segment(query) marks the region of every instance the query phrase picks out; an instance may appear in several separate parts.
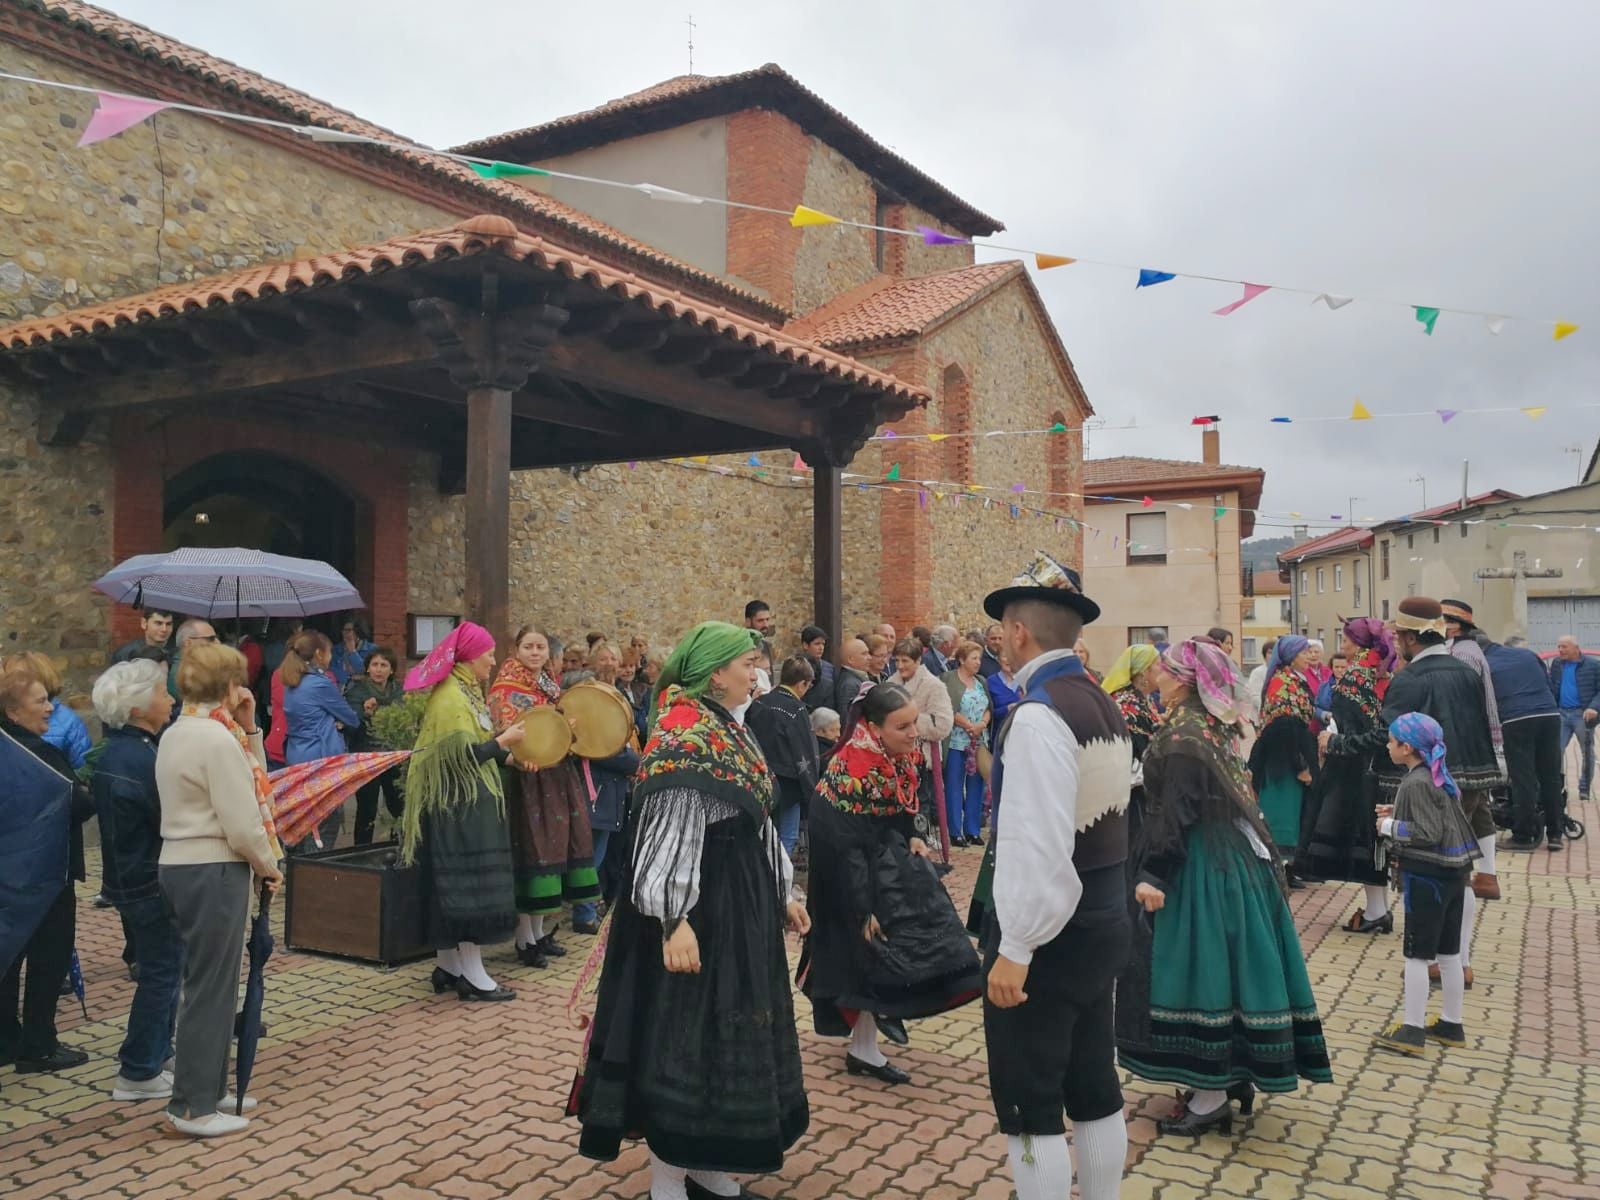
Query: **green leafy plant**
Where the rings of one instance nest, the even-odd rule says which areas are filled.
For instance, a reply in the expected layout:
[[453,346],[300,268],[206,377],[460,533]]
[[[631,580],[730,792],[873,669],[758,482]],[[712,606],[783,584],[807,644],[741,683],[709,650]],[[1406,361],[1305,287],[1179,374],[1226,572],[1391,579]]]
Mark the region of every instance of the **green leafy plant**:
[[430,693],[425,690],[406,694],[402,700],[379,708],[370,719],[370,726],[375,739],[396,750],[414,749]]

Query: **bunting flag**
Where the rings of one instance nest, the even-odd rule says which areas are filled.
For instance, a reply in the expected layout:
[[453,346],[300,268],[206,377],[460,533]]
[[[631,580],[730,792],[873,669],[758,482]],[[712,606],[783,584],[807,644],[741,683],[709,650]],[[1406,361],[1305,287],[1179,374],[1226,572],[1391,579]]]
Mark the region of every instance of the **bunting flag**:
[[971,244],[969,239],[947,234],[928,226],[919,224],[915,227],[925,245],[966,245]]
[[886,475],[885,479],[892,482],[900,480],[900,465],[894,462]]
[[1225,506],[1219,506],[1214,506],[1214,520],[1218,521],[1222,520],[1227,510]]
[[1330,311],[1335,311],[1351,303],[1354,298],[1346,296],[1340,296],[1327,293],[1319,293],[1312,302],[1313,306],[1319,302],[1324,303]]
[[169,103],[120,95],[106,92],[96,92],[97,107],[90,117],[77,144],[80,149],[112,138],[171,107]]
[[1146,268],[1140,268],[1136,288],[1142,288],[1156,285],[1176,278],[1175,274]]
[[706,198],[649,183],[638,183],[633,188],[654,200],[691,205],[699,205],[707,202]]
[[1489,316],[1485,318],[1485,325],[1488,332],[1492,335],[1498,336],[1503,330],[1506,318],[1498,316]]
[[924,489],[919,489],[918,494],[919,508],[926,511],[928,505],[929,493]]
[[754,467],[760,467],[762,464],[758,455],[752,454],[747,460],[747,465]]
[[814,227],[840,223],[840,219],[824,212],[802,205],[797,205],[789,219],[790,226],[797,228]]
[[1446,409],[1437,410],[1442,424],[1447,424],[1458,414],[1456,410]]
[[945,433],[929,433],[926,440],[936,443],[947,439],[949,435]]
[[709,456],[705,455],[694,456],[691,461],[702,464],[709,463]]
[[1270,289],[1268,285],[1244,283],[1241,298],[1221,308],[1214,310],[1213,315],[1222,316],[1228,316]]
[[305,126],[298,128],[298,132],[316,142],[340,144],[363,144],[371,141],[368,136],[319,126]]
[[1578,324],[1558,321],[1554,323],[1553,336],[1553,340],[1560,341],[1575,332],[1581,327]]
[[1014,493],[1023,493],[1027,491],[1025,484],[1021,482],[1019,482],[1012,485],[1010,490]]
[[1270,423],[1288,424],[1292,424],[1292,418],[1280,416],[1270,418]]
[[1153,507],[1155,502],[1153,498],[1147,495],[1142,497],[1140,502],[1142,507],[1147,508]]
[[1536,420],[1543,416],[1547,410],[1547,406],[1531,406],[1524,407],[1520,410],[1532,419]]
[[1077,261],[1074,257],[1043,253],[1036,253],[1034,256],[1036,268],[1042,271],[1061,266],[1070,265]]
[[1190,422],[1190,426],[1212,426],[1220,423],[1220,416],[1214,415],[1194,416]]
[[1057,421],[1049,428],[1048,432],[1053,433],[1063,433],[1068,432],[1067,426],[1063,422]]
[[1353,421],[1358,420],[1368,420],[1373,419],[1372,413],[1357,399],[1354,403],[1349,419]]
[[551,173],[544,169],[500,161],[487,163],[474,162],[467,164],[480,176],[487,179],[502,179],[531,176],[538,177],[548,177]]
[[1428,306],[1413,306],[1416,320],[1421,324],[1426,335],[1431,336],[1440,314],[1440,308]]
[[809,469],[801,455],[797,452],[794,457],[791,470],[797,472],[803,472]]

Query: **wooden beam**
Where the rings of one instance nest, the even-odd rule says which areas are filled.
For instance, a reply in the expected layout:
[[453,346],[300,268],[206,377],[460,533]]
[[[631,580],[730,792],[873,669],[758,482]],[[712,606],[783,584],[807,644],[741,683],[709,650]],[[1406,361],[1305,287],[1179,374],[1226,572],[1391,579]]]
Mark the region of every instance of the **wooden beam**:
[[709,335],[674,337],[653,354],[654,361],[666,365],[697,365],[709,359],[716,348],[717,339]]
[[836,666],[839,662],[842,631],[842,476],[840,467],[824,465],[815,468],[813,482],[814,549],[813,554],[813,619],[827,634],[828,654]]
[[803,400],[815,395],[821,388],[827,377],[819,374],[798,373],[791,375],[782,383],[770,389],[768,393],[773,399],[790,400]]
[[577,399],[569,393],[570,399],[561,398],[524,391],[516,394],[513,401],[513,413],[518,418],[546,423],[611,438],[623,438],[632,431],[633,426],[623,417]]
[[623,325],[612,332],[604,335],[603,340],[606,346],[613,351],[655,351],[666,345],[672,335],[672,323],[668,321],[640,321]]
[[186,327],[188,333],[202,349],[215,356],[240,356],[253,355],[259,347],[257,340],[234,320],[198,318],[188,323]]
[[55,403],[46,401],[40,403],[37,421],[36,438],[40,445],[48,447],[71,447],[80,443],[93,419],[93,413],[66,409]]
[[615,303],[604,303],[574,309],[563,330],[564,335],[599,335],[609,333],[621,325],[626,306]]
[[755,365],[757,360],[756,352],[748,348],[716,350],[704,361],[696,366],[697,373],[705,379],[735,379],[743,375]]
[[512,392],[505,388],[482,386],[473,388],[468,395],[468,421],[466,454],[465,597],[467,617],[485,626],[502,646],[509,638],[510,453],[512,433]]
[[794,367],[785,362],[769,362],[753,366],[735,381],[734,386],[743,389],[774,389],[785,381]]
[[244,331],[257,341],[298,346],[307,343],[308,333],[305,327],[288,315],[262,311],[235,310],[235,318]]

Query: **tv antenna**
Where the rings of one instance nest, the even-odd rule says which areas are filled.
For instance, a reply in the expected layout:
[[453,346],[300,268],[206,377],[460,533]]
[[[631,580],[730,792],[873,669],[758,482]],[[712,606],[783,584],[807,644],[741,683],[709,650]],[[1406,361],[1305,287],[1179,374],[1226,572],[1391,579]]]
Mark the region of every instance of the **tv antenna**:
[[696,26],[691,11],[686,21],[688,28],[688,75],[694,75],[694,43],[693,39]]

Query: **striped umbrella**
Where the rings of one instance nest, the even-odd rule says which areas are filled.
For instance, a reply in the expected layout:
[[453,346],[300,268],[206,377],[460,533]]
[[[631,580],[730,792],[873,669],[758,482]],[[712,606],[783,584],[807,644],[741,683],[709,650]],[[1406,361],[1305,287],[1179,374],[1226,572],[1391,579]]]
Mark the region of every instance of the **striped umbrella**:
[[279,838],[286,847],[316,836],[318,825],[361,787],[409,758],[411,750],[339,754],[286,767],[268,775],[273,789],[274,821]]

